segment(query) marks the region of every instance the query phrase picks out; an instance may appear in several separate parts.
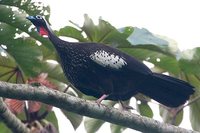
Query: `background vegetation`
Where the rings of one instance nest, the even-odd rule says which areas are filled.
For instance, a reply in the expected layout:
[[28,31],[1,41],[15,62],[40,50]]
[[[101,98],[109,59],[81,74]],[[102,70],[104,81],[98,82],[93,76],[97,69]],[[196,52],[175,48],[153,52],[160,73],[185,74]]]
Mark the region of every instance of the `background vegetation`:
[[[50,16],[50,8],[45,6],[39,2],[33,2],[30,0],[16,0],[12,1],[4,0],[0,0],[0,80],[13,83],[28,83],[36,85],[45,85],[53,89],[57,89],[59,90],[81,98],[89,99],[93,99],[92,97],[86,96],[81,93],[74,88],[68,88],[69,83],[65,77],[59,64],[59,59],[53,46],[49,41],[49,40],[38,35],[34,28],[28,20],[26,20],[26,16],[39,14],[44,16],[48,21]],[[95,25],[92,20],[88,15],[84,15],[85,20],[83,26],[79,26],[75,22],[71,22],[73,26],[66,26],[54,32],[59,36],[73,38],[81,42],[98,42],[115,47],[142,61],[149,62],[153,64],[152,70],[157,72],[164,73],[166,72],[170,75],[187,81],[196,87],[196,93],[189,99],[192,100],[200,95],[199,88],[200,90],[200,48],[194,48],[194,49],[181,52],[178,47],[166,38],[156,36],[145,29],[139,29],[135,27],[128,26],[117,29],[108,22],[100,18],[98,25]],[[20,120],[29,125],[29,127],[33,129],[42,130],[46,125],[51,124],[53,127],[58,128],[58,123],[55,114],[52,110],[52,107],[36,102],[28,102],[29,107],[25,105],[24,101],[20,101],[8,99],[3,99],[14,114],[15,113]],[[94,132],[100,128],[104,121],[88,118],[83,119],[83,116],[62,110],[65,115],[70,121],[75,129],[76,129],[84,119],[85,128],[88,133]],[[160,105],[160,115],[163,119],[163,121],[176,125],[180,124],[183,118],[183,107],[172,109]],[[200,114],[200,100],[195,100],[190,105],[190,121],[193,129],[199,131],[200,131]],[[153,118],[154,113],[149,105],[150,99],[142,95],[138,95],[134,97],[141,102],[136,102],[137,110],[141,115]],[[110,127],[113,133],[122,132],[126,128],[111,124]],[[2,133],[7,133],[11,131],[0,121],[0,128]],[[110,101],[105,101],[109,106],[113,106],[118,103]]]

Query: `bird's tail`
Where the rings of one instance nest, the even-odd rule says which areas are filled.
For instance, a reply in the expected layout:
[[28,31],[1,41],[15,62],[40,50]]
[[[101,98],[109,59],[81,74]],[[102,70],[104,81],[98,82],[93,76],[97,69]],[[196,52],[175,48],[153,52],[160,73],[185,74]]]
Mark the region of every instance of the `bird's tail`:
[[172,107],[176,107],[181,105],[185,103],[189,98],[190,95],[194,93],[194,87],[190,85],[190,84],[186,82],[163,74],[153,73],[152,75],[148,77],[146,81],[144,83],[139,90],[140,90],[140,92],[146,95],[162,104],[166,106]]

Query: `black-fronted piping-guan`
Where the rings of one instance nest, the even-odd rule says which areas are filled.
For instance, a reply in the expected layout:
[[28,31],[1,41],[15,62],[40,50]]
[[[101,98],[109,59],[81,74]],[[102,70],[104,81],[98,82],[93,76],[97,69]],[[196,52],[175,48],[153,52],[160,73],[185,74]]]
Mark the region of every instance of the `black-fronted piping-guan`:
[[125,53],[122,52],[114,48],[98,43],[91,43],[69,42],[62,40],[55,35],[46,20],[42,16],[39,15],[35,16],[31,16],[27,17],[36,27],[38,32],[42,35],[47,35],[50,40],[53,44],[61,60],[61,64],[65,75],[73,86],[74,86],[83,93],[98,98],[97,103],[99,103],[105,99],[117,101],[121,101],[129,99],[137,93],[141,93],[153,99],[166,106],[172,107],[176,107],[182,105],[188,100],[190,95],[194,93],[194,87],[188,83],[184,81],[165,75],[157,73],[153,73],[148,67],[139,61]]

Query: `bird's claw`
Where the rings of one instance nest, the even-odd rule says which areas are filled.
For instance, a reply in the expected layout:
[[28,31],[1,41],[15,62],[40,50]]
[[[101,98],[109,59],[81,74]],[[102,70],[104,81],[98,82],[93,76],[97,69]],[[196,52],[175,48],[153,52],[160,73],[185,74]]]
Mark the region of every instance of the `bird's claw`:
[[108,97],[110,95],[103,94],[105,95],[102,95],[98,100],[97,98],[96,102],[100,108],[100,105],[103,105],[101,103],[104,99]]
[[125,111],[132,110],[136,110],[134,108],[128,105],[125,105],[121,100],[120,102],[122,109],[123,110],[127,110]]

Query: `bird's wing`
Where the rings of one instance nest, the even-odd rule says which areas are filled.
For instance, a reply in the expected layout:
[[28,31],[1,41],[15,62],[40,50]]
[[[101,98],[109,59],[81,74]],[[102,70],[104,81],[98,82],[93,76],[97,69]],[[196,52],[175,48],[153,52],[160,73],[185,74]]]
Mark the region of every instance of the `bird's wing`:
[[114,54],[116,53],[111,53],[104,50],[98,50],[96,51],[90,55],[90,59],[94,62],[103,67],[114,69],[118,70],[122,68],[127,65],[127,62],[124,60],[126,59],[124,59],[118,55]]
[[114,51],[108,50],[101,50],[103,49],[96,51],[91,54],[90,55],[90,59],[98,65],[107,69],[123,72],[130,73],[138,73],[146,75],[147,74],[151,73],[151,70],[146,66],[142,63],[134,58],[115,49]]

